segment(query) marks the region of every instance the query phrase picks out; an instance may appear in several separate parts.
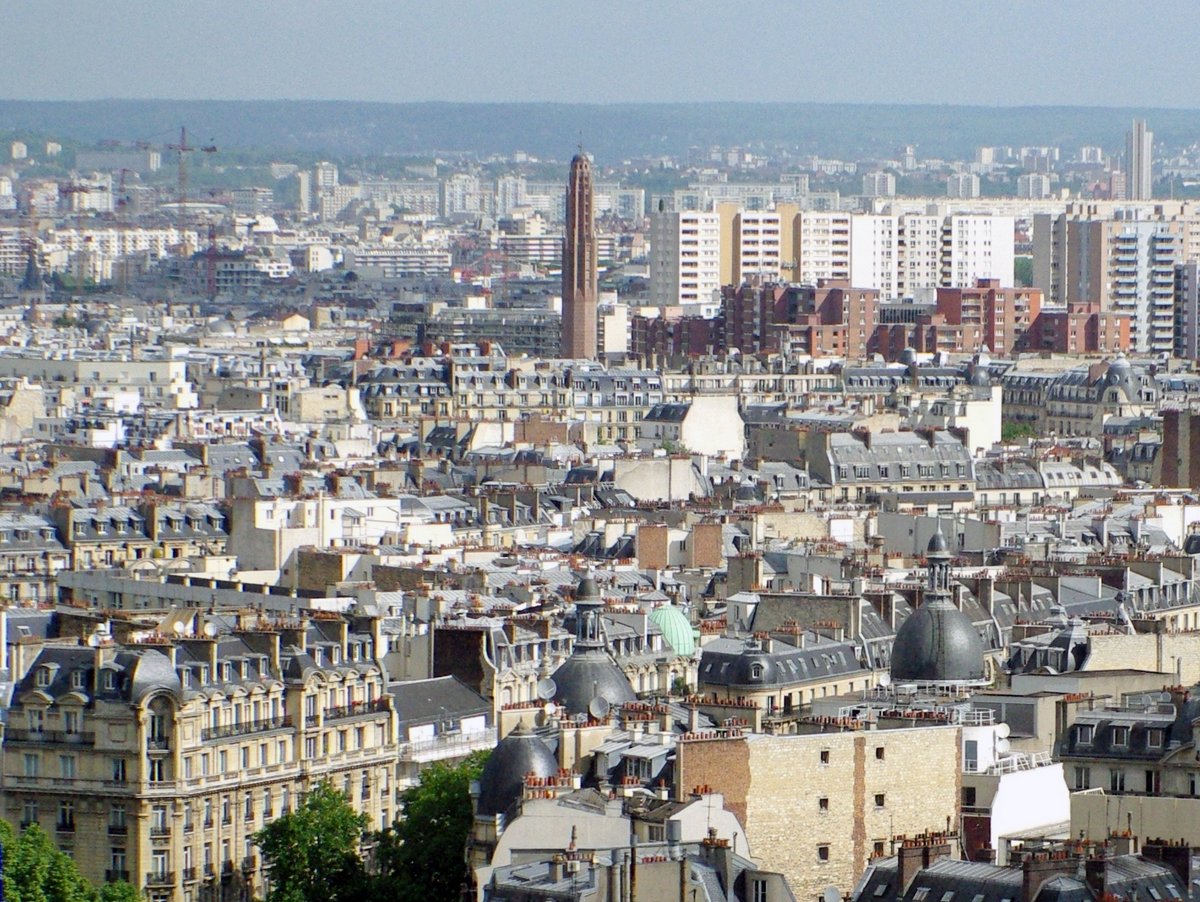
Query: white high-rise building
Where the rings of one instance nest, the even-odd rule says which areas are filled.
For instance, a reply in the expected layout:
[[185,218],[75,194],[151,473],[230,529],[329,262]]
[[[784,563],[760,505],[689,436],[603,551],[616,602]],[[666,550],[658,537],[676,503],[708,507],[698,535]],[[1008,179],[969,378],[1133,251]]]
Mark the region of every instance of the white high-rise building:
[[1126,154],[1126,199],[1135,201],[1150,200],[1152,196],[1153,133],[1147,129],[1145,120],[1135,119],[1132,123],[1132,130],[1127,133]]
[[685,211],[681,212],[657,212],[651,218],[650,261],[650,300],[652,305],[667,306],[710,302],[720,288],[721,230],[719,216],[716,212]]
[[733,283],[748,281],[778,281],[781,275],[781,218],[779,212],[751,211],[740,211],[733,221],[733,240],[735,244]]
[[1051,196],[1051,179],[1048,174],[1035,172],[1021,175],[1017,180],[1017,197],[1024,199],[1044,199]]
[[1014,272],[1014,218],[1009,216],[954,214],[945,218],[942,225],[940,276],[937,287],[962,288],[974,286],[978,279],[997,279],[1003,288],[1013,288]]
[[858,214],[850,220],[850,282],[853,287],[867,287],[879,289],[883,298],[893,298],[898,296],[900,280],[900,250],[898,244],[899,217],[887,214]]
[[980,196],[980,180],[978,175],[970,172],[962,172],[953,174],[947,178],[946,187],[946,194],[948,198],[963,199],[976,198]]
[[331,190],[339,184],[339,174],[337,165],[331,162],[323,161],[316,164],[313,173],[313,187],[318,194]]
[[889,172],[880,171],[865,174],[862,178],[862,195],[869,197],[893,197],[896,193],[896,180],[894,175]]
[[799,281],[806,284],[816,284],[821,280],[850,280],[851,234],[851,222],[853,215],[847,212],[804,210],[797,217],[795,238],[798,258],[795,262]]
[[495,197],[495,212],[497,216],[510,216],[515,209],[526,206],[526,181],[523,175],[502,175],[497,179]]

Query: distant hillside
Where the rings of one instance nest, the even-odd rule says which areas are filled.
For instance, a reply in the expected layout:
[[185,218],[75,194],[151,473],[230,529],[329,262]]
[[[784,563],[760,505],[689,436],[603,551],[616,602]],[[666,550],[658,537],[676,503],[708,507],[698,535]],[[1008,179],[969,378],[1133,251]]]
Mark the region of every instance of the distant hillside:
[[630,104],[626,105],[417,103],[413,104],[298,101],[159,101],[117,100],[86,102],[0,101],[0,132],[29,132],[90,142],[106,139],[163,141],[183,123],[198,140],[213,140],[223,147],[347,157],[442,152],[507,153],[519,149],[543,157],[566,159],[580,140],[602,161],[655,153],[679,153],[694,145],[788,145],[802,152],[854,159],[893,155],[903,144],[916,143],[922,156],[965,158],[980,144],[1059,145],[1069,151],[1082,144],[1098,144],[1114,150],[1123,146],[1124,134],[1134,114],[1147,117],[1157,140],[1179,146],[1200,140],[1200,110],[1139,110],[1069,107],[990,108],[986,107],[816,104]]

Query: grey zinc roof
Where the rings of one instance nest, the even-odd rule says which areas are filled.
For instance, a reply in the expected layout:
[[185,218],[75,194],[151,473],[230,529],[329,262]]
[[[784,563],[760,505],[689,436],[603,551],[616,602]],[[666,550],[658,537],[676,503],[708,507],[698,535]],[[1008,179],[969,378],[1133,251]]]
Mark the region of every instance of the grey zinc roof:
[[430,679],[410,681],[392,685],[389,690],[394,698],[394,704],[401,724],[410,724],[433,720],[456,719],[490,712],[490,703],[452,675]]

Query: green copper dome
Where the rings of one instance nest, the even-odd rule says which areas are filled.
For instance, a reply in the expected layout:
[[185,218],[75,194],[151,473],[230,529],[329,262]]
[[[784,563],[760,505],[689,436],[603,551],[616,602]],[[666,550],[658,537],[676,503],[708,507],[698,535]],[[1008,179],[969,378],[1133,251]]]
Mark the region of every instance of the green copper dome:
[[694,655],[696,648],[696,638],[694,629],[681,609],[675,605],[664,604],[654,609],[649,615],[649,619],[661,630],[667,643],[677,655],[688,657]]

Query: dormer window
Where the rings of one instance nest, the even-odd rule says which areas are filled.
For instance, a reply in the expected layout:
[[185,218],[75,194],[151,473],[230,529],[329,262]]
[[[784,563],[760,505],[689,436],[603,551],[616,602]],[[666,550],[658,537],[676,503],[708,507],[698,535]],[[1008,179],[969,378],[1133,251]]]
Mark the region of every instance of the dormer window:
[[764,673],[764,666],[760,663],[755,663],[751,665],[750,674],[751,679],[756,680],[762,680]]
[[1163,729],[1154,728],[1147,731],[1147,747],[1151,749],[1161,749],[1163,745],[1164,733]]
[[1090,725],[1077,725],[1076,741],[1079,745],[1090,745],[1093,740],[1094,727]]
[[82,670],[76,670],[71,672],[71,685],[73,689],[80,690],[84,689],[86,686],[86,672]]
[[38,669],[35,676],[35,682],[38,687],[43,688],[50,686],[51,682],[51,672],[49,668],[43,666]]
[[112,691],[116,688],[116,680],[115,673],[110,670],[104,670],[102,678],[102,685],[105,690]]
[[1125,726],[1113,726],[1111,730],[1112,745],[1117,746],[1127,746],[1129,738],[1129,727]]

